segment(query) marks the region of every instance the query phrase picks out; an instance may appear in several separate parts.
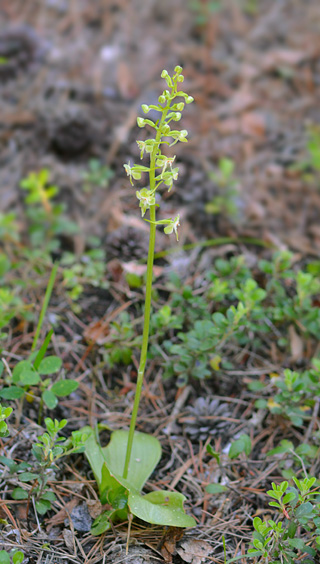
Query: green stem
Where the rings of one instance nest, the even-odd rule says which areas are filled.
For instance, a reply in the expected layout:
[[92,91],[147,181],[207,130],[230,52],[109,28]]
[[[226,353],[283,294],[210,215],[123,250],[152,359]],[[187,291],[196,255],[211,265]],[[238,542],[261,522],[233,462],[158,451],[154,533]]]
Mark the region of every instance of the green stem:
[[[123,478],[127,479],[133,443],[135,429],[142,389],[147,355],[149,335],[151,308],[153,269],[156,230],[155,220],[156,222],[156,205],[150,206],[150,227],[147,269],[146,292],[145,297],[144,320],[142,343],[135,395],[133,409],[130,424],[128,440],[123,474]],[[150,170],[149,175],[150,189],[152,192],[155,188],[155,164],[161,138],[163,125],[171,103],[168,103],[168,107],[164,109],[156,136],[156,143],[150,157]]]
[[49,303],[53,288],[58,267],[58,263],[53,265],[53,267],[50,276],[49,281],[47,286],[43,303],[36,330],[33,341],[31,350],[34,351],[36,348],[44,319]]

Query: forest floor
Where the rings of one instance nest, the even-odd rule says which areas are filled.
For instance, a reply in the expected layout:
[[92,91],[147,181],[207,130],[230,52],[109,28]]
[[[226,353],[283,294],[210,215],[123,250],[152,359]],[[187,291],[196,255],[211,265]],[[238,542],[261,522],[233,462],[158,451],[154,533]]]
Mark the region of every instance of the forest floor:
[[[8,422],[10,436],[1,439],[0,522],[0,549],[20,549],[30,564],[38,563],[157,562],[221,563],[238,556],[240,562],[266,562],[258,556],[248,558],[254,517],[281,519],[268,504],[271,483],[320,474],[319,362],[320,312],[320,9],[319,0],[223,0],[219,1],[153,0],[2,0],[0,10],[0,274],[2,390],[10,388],[15,364],[29,357],[53,261],[60,261],[55,286],[40,337],[42,343],[51,326],[55,331],[48,352],[62,359],[64,376],[77,382],[79,388],[39,415],[41,386],[26,386],[24,399],[12,399],[4,392],[2,404],[15,408]],[[116,524],[103,536],[91,536],[90,526],[102,509],[92,471],[82,453],[61,459],[52,470],[47,486],[57,496],[43,516],[33,504],[33,482],[23,484],[7,460],[37,466],[31,448],[43,431],[45,417],[68,420],[63,437],[87,425],[104,424],[107,432],[129,426],[137,374],[149,227],[140,217],[135,191],[129,182],[122,164],[140,162],[136,141],[146,134],[135,124],[143,103],[154,104],[164,87],[161,70],[171,73],[176,65],[183,66],[184,90],[196,100],[184,110],[181,127],[188,130],[189,142],[174,146],[180,176],[169,195],[164,194],[158,218],[180,216],[179,242],[157,230],[151,346],[137,428],[159,438],[164,454],[145,489],[172,488],[186,495],[186,510],[199,524],[185,531],[132,521],[130,552],[126,555],[127,523]],[[21,181],[45,169],[43,186],[54,185],[57,192],[48,208],[21,188]],[[300,538],[316,552],[308,555],[297,543],[289,562],[319,562],[315,541],[316,522],[308,532],[298,521]],[[220,340],[208,340],[216,312],[225,316],[225,333]],[[241,301],[247,308],[247,318],[235,327],[229,312]],[[27,492],[27,499],[12,499],[11,491],[18,486]],[[236,439],[239,451],[233,458],[229,449]],[[259,287],[265,294],[253,294]]]

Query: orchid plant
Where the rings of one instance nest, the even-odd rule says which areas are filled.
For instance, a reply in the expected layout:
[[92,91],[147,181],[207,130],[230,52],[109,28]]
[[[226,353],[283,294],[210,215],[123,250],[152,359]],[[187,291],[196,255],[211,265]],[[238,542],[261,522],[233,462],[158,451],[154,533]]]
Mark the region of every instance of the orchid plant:
[[[144,484],[155,468],[161,456],[161,446],[159,440],[147,434],[135,431],[137,416],[143,384],[147,356],[151,310],[152,280],[156,229],[158,225],[164,226],[164,231],[167,235],[174,233],[178,241],[179,214],[175,218],[156,220],[157,191],[162,184],[170,191],[174,182],[178,177],[179,168],[174,166],[175,158],[162,153],[162,148],[174,145],[178,142],[187,142],[187,130],[171,129],[171,123],[180,121],[185,104],[190,104],[194,99],[178,88],[183,81],[182,68],[177,65],[172,77],[165,69],[160,76],[166,80],[167,87],[159,97],[157,105],[141,105],[145,115],[152,110],[159,113],[159,118],[156,122],[148,118],[137,117],[138,127],[148,127],[154,130],[155,136],[144,141],[137,140],[141,159],[145,154],[149,156],[149,166],[127,163],[124,167],[132,185],[146,174],[149,178],[148,186],[136,191],[142,217],[148,221],[150,228],[145,299],[143,335],[135,396],[129,431],[119,430],[112,433],[110,442],[107,447],[101,447],[93,430],[89,428],[81,429],[87,436],[85,452],[98,484],[101,502],[110,506],[95,520],[91,532],[97,536],[109,529],[112,522],[129,518],[129,523],[134,516],[153,524],[181,527],[191,527],[196,524],[193,517],[186,515],[183,506],[185,498],[181,493],[169,491],[153,491],[144,495],[140,493]],[[144,217],[148,210],[149,220]]]

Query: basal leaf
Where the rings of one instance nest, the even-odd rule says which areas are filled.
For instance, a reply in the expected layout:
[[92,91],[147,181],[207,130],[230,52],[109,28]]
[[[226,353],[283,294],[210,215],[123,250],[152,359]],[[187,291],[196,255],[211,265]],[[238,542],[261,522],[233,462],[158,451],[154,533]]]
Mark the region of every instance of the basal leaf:
[[193,527],[197,524],[193,517],[186,515],[183,506],[185,498],[181,493],[164,491],[155,491],[143,496],[134,492],[129,494],[128,503],[130,510],[132,514],[149,523],[166,526],[187,527]]
[[140,491],[158,463],[161,456],[161,446],[159,441],[154,437],[144,433],[135,432],[134,437],[128,475],[126,481],[122,477],[125,460],[128,437],[128,431],[119,430],[112,433],[110,442],[107,447],[102,448],[102,452],[108,468],[111,474],[126,488]]

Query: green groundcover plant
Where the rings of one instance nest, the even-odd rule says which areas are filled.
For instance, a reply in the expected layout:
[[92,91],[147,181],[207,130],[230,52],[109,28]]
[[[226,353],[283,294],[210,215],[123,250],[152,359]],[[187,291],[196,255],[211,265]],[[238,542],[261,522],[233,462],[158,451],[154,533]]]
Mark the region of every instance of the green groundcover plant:
[[[190,516],[186,515],[183,506],[185,498],[181,493],[169,491],[154,491],[141,496],[141,490],[157,464],[161,455],[161,444],[155,437],[135,431],[136,422],[143,382],[147,356],[151,308],[152,283],[156,225],[162,225],[166,234],[174,233],[178,241],[179,214],[175,218],[156,220],[156,210],[158,198],[157,191],[162,184],[170,191],[174,181],[178,176],[178,168],[174,166],[175,157],[162,153],[162,148],[170,147],[178,142],[187,142],[187,130],[172,129],[170,123],[179,121],[185,105],[192,102],[193,98],[178,88],[183,81],[182,68],[178,65],[172,78],[165,69],[161,74],[168,86],[159,97],[157,105],[142,105],[142,110],[146,114],[151,110],[158,112],[160,118],[155,122],[148,118],[138,117],[137,122],[140,128],[148,126],[155,131],[155,137],[137,142],[142,159],[145,153],[149,156],[149,166],[125,164],[125,170],[132,183],[148,174],[149,180],[148,186],[135,191],[143,218],[148,210],[150,230],[146,286],[143,335],[135,398],[129,431],[119,430],[112,433],[111,440],[107,447],[101,448],[92,429],[88,427],[80,431],[89,435],[85,444],[85,452],[98,484],[101,502],[109,504],[110,508],[102,514],[93,524],[92,533],[98,535],[109,529],[112,521],[130,519],[134,516],[152,524],[169,525],[179,527],[193,527],[196,521]],[[176,97],[185,100],[176,102]]]
[[253,539],[254,548],[249,549],[248,553],[257,557],[257,562],[264,564],[294,564],[303,557],[304,564],[313,564],[318,561],[313,559],[320,553],[320,497],[317,489],[315,477],[300,479],[293,477],[294,486],[289,486],[287,480],[278,485],[272,482],[272,489],[266,493],[273,499],[268,505],[277,509],[280,516],[263,522],[259,517],[255,517],[253,521],[254,528]]

